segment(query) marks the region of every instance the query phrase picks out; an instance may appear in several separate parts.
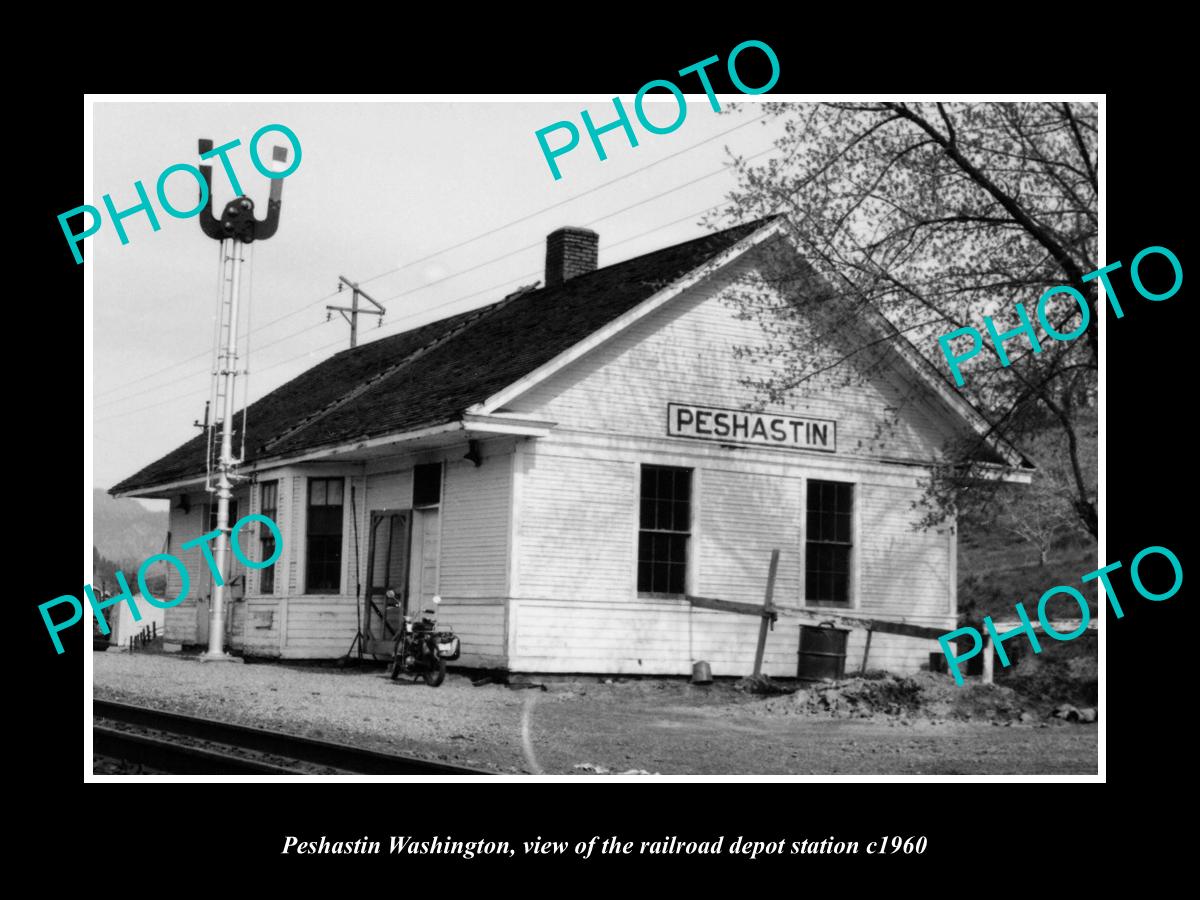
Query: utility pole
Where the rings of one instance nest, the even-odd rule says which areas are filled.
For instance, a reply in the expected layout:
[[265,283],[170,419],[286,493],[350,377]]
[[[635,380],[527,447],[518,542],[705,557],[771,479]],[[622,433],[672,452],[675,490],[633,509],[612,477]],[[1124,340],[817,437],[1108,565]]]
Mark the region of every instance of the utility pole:
[[[221,433],[216,485],[208,487],[217,497],[217,536],[214,547],[216,570],[209,614],[208,651],[200,657],[206,661],[235,661],[224,649],[225,625],[225,586],[230,570],[230,535],[229,508],[239,460],[233,454],[234,389],[237,372],[237,318],[244,244],[274,236],[278,226],[281,205],[282,179],[272,179],[266,219],[255,220],[253,200],[244,195],[228,202],[219,220],[212,215],[212,166],[201,165],[200,169],[207,186],[207,200],[199,216],[203,234],[221,242],[222,270],[220,309],[220,327],[217,337],[217,365],[213,374],[216,402],[213,411],[213,427],[220,423]],[[274,147],[273,160],[286,162],[286,148]],[[201,139],[198,146],[201,156],[212,149],[212,140]]]
[[[351,287],[353,294],[351,307],[346,307],[327,305],[327,322],[333,311],[337,311],[350,325],[350,349],[356,347],[357,341],[357,319],[359,315],[371,315],[382,317],[386,311],[382,305],[360,288],[358,284],[350,281],[345,276],[339,275],[338,291],[341,292],[344,286]],[[359,299],[360,295],[377,308],[373,309],[359,309]],[[349,312],[349,317],[345,314]]]

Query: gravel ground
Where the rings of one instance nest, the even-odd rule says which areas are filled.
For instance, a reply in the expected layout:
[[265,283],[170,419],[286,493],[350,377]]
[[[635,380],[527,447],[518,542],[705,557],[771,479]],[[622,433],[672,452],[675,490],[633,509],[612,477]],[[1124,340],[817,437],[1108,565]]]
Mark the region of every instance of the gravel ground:
[[[794,713],[775,714],[765,699],[738,691],[728,682],[701,689],[683,681],[647,679],[603,684],[599,679],[549,682],[546,690],[517,690],[494,684],[473,687],[466,676],[451,674],[437,690],[409,681],[392,682],[384,671],[270,664],[206,664],[181,656],[95,653],[95,696],[287,731],[356,745],[513,773],[540,771],[555,774],[639,771],[667,774],[835,774],[1096,773],[1097,727],[1062,723],[941,722],[890,716],[843,719]],[[522,750],[522,724],[527,716],[533,759]]]

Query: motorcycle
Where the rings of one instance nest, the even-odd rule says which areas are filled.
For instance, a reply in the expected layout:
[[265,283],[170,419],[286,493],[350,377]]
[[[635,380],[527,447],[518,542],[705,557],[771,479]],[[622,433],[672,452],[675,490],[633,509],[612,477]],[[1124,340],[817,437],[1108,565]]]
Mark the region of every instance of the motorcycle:
[[[423,610],[420,619],[415,621],[412,615],[403,616],[403,624],[395,643],[391,672],[392,679],[397,681],[402,674],[421,675],[429,687],[441,686],[446,674],[446,662],[457,660],[460,655],[460,640],[451,630],[438,630],[436,622],[436,608],[441,599],[436,596],[431,599],[434,607]],[[387,598],[390,603],[397,603],[395,592],[388,589]]]

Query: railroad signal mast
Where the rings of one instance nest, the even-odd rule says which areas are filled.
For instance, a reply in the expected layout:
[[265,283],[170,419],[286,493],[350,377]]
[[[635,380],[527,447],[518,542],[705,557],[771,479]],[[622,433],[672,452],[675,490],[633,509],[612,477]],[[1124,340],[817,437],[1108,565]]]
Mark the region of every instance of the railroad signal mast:
[[[222,262],[219,307],[219,326],[216,337],[211,429],[220,427],[219,449],[214,467],[211,452],[215,441],[210,429],[209,477],[205,487],[217,497],[217,536],[214,548],[216,570],[209,614],[208,651],[200,658],[209,661],[226,661],[236,659],[225,651],[225,589],[230,571],[230,528],[229,513],[235,481],[240,479],[235,469],[242,460],[233,454],[234,390],[238,373],[237,328],[241,273],[244,246],[256,240],[265,240],[274,235],[278,227],[281,206],[282,178],[272,178],[266,218],[261,220],[254,219],[254,202],[245,194],[227,203],[219,219],[212,214],[212,166],[201,164],[200,169],[207,186],[207,200],[198,217],[204,234],[220,242]],[[287,149],[275,146],[272,160],[287,162]],[[200,138],[199,149],[201,156],[213,149],[213,141]],[[215,484],[211,476],[213,467],[216,471]],[[243,449],[245,424],[243,417]]]

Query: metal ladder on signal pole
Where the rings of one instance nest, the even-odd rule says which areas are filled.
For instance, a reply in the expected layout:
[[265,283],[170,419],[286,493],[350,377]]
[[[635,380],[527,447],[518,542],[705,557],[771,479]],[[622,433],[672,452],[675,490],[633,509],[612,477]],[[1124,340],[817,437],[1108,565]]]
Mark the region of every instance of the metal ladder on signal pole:
[[[207,199],[199,215],[202,230],[205,235],[221,242],[222,264],[220,278],[219,323],[215,337],[213,385],[210,393],[213,413],[208,439],[210,477],[206,478],[206,488],[217,497],[217,537],[213,548],[216,568],[209,614],[208,651],[200,658],[210,661],[234,659],[225,650],[225,589],[230,571],[230,532],[229,511],[237,465],[243,461],[233,455],[234,386],[237,373],[237,328],[241,269],[244,245],[271,237],[277,230],[281,206],[282,180],[272,179],[266,219],[254,219],[254,202],[244,194],[227,203],[219,220],[212,214],[212,166],[201,165],[200,169],[207,186]],[[213,466],[212,453],[217,422],[221,429],[218,455]],[[202,139],[198,143],[201,156],[212,150],[212,140]],[[274,159],[286,161],[286,150],[276,146]],[[210,476],[215,466],[216,482]]]

